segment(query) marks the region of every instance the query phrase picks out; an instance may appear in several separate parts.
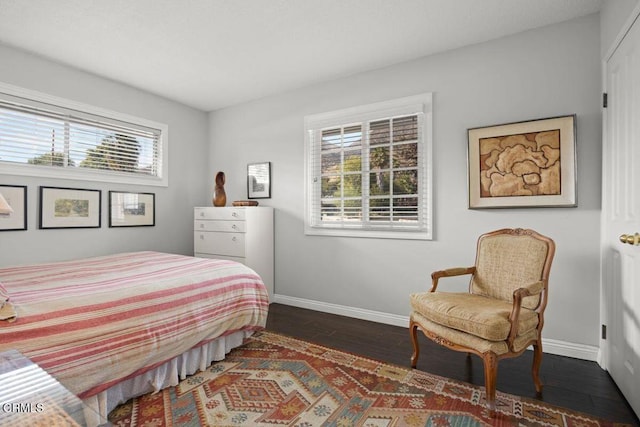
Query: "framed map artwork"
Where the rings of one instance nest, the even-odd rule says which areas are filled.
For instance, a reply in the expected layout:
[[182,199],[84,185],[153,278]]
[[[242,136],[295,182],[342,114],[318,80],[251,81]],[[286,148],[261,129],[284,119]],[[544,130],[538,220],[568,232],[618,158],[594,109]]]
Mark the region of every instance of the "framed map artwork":
[[576,207],[576,124],[575,115],[569,115],[493,126],[468,129],[469,193],[469,208],[562,207]]

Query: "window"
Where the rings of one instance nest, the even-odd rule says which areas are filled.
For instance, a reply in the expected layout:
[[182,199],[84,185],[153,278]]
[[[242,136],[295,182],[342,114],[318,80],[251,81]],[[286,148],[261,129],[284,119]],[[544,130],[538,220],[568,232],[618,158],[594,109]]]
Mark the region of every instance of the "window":
[[7,85],[0,84],[0,172],[10,174],[154,185],[168,185],[166,170],[166,125],[103,110],[93,107]]
[[431,233],[431,93],[344,110],[305,117],[306,171],[306,207],[305,234],[416,239],[431,239]]

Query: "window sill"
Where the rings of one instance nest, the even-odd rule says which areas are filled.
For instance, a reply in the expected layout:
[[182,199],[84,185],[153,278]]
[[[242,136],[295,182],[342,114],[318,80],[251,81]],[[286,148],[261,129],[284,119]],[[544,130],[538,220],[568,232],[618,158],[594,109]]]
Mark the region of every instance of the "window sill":
[[16,164],[5,162],[0,162],[0,174],[48,178],[90,181],[124,184],[129,184],[168,187],[168,179],[166,174],[162,178],[142,175],[138,176],[109,171],[95,170],[81,168],[65,169],[60,167],[38,166],[32,166],[21,164]]
[[305,229],[305,235],[320,236],[343,237],[370,238],[385,239],[408,240],[432,240],[432,235],[430,231],[421,231],[405,230],[401,231],[397,230],[376,230],[368,229],[342,228],[316,227],[307,227]]

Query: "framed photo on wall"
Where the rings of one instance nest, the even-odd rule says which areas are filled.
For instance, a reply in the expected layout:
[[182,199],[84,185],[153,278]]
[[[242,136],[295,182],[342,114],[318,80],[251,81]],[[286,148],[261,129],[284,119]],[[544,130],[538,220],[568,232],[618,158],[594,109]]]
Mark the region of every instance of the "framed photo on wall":
[[109,191],[109,227],[127,227],[150,226],[155,226],[155,193],[140,193]]
[[468,152],[469,208],[560,207],[576,207],[576,115],[569,115],[500,125],[468,129]]
[[72,228],[101,228],[101,190],[95,190],[68,188],[48,187],[41,186],[39,197],[40,202],[39,223],[39,229]]
[[270,162],[264,162],[260,163],[248,164],[248,198],[251,199],[270,198],[271,184],[271,169]]
[[0,185],[0,231],[27,230],[27,187],[14,185]]

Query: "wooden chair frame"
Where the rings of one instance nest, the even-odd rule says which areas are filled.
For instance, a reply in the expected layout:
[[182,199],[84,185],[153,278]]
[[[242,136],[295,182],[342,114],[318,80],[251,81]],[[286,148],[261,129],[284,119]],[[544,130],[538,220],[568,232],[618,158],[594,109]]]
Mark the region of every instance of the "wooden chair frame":
[[[544,323],[544,311],[547,305],[548,279],[552,262],[555,252],[555,244],[553,240],[532,230],[519,228],[517,229],[501,229],[480,236],[477,243],[476,260],[476,265],[478,260],[481,238],[503,234],[508,234],[520,236],[524,235],[533,237],[546,243],[548,249],[540,281],[513,291],[513,304],[509,319],[511,326],[506,342],[508,347],[508,352],[499,355],[491,351],[483,353],[473,348],[453,343],[442,337],[430,331],[421,329],[425,336],[437,343],[452,350],[476,354],[483,360],[484,368],[486,399],[488,407],[493,415],[496,407],[495,401],[498,360],[520,356],[527,349],[529,345],[533,345],[534,355],[532,370],[532,375],[535,387],[537,393],[541,393],[543,386],[539,376],[539,371],[543,354],[541,333]],[[514,350],[514,341],[517,337],[520,312],[523,298],[540,293],[540,299],[535,311],[538,316],[538,321],[536,338],[531,340],[519,351]],[[432,286],[430,292],[435,292],[441,278],[469,275],[474,275],[476,271],[476,266],[463,268],[455,268],[437,271],[432,273]],[[417,331],[420,325],[411,319],[410,326],[410,334],[414,350],[411,360],[411,367],[416,368],[420,351],[417,335]],[[469,292],[471,292],[472,281],[470,279]]]

